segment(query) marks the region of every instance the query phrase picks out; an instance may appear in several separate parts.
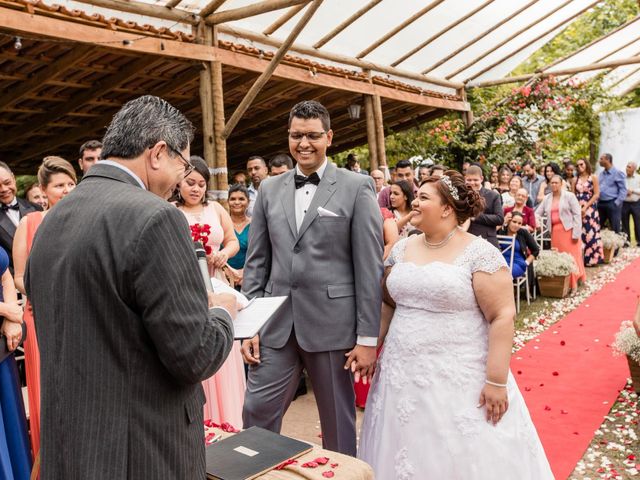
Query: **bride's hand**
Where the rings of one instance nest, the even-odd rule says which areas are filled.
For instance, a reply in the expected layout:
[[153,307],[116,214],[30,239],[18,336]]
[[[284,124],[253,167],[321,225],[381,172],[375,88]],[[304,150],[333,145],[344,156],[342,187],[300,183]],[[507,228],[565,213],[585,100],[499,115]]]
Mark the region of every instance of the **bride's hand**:
[[497,387],[489,384],[485,384],[480,395],[478,407],[486,406],[486,419],[495,425],[500,421],[508,409],[508,400],[507,389],[503,387]]

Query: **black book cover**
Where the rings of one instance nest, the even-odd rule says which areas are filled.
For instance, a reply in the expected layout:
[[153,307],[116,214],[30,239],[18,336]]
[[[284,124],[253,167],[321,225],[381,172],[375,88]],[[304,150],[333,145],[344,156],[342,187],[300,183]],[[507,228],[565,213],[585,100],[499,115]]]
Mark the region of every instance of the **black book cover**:
[[258,427],[252,427],[206,448],[206,470],[208,479],[229,480],[246,480],[254,478],[272,469],[287,460],[301,455],[313,449],[310,444],[289,438]]

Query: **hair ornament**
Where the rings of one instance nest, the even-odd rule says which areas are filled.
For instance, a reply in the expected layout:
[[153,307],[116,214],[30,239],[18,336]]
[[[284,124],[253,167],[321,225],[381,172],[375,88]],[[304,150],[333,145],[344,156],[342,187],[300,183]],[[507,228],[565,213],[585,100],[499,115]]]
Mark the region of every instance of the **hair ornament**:
[[448,188],[449,192],[454,199],[458,201],[460,200],[459,194],[457,188],[453,185],[449,176],[445,175],[443,175],[440,179]]

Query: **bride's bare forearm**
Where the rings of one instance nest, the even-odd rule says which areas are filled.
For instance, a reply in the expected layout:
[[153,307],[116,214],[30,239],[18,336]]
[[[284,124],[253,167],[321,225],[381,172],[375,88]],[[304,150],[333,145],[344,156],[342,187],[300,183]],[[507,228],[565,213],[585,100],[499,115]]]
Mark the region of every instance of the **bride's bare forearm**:
[[382,345],[387,334],[395,309],[386,303],[383,302],[381,311],[380,332],[378,340],[378,348]]
[[512,319],[505,316],[494,319],[489,326],[489,336],[488,353],[486,371],[486,379],[493,382],[500,383],[506,383],[507,379],[512,349],[514,330]]

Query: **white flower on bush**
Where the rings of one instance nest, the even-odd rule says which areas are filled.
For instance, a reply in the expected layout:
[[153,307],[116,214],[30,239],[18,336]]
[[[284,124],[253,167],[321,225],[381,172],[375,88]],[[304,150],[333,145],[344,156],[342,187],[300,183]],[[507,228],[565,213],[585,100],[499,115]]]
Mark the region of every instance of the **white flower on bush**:
[[534,263],[534,269],[537,277],[542,277],[565,276],[578,271],[578,268],[573,258],[569,253],[550,250],[543,250]]
[[627,238],[625,233],[617,233],[611,230],[607,229],[603,229],[601,232],[601,236],[603,247],[607,249],[615,249],[622,248],[626,242]]
[[636,333],[631,321],[623,321],[612,345],[613,350],[615,355],[627,355],[640,364],[640,339]]

